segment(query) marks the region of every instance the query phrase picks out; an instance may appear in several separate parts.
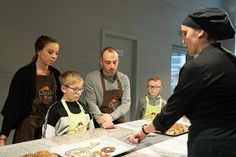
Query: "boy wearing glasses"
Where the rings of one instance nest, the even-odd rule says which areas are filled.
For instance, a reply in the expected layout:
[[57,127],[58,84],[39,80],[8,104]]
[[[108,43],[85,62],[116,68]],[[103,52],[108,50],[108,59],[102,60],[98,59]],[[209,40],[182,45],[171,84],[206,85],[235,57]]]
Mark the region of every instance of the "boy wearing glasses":
[[61,89],[64,94],[61,100],[53,104],[49,109],[45,118],[45,122],[42,129],[42,137],[45,138],[61,135],[68,133],[74,133],[77,131],[84,131],[95,128],[94,127],[93,122],[91,115],[89,113],[87,106],[78,101],[84,89],[83,84],[84,84],[84,80],[83,79],[79,73],[75,71],[69,71],[62,73],[59,78],[61,85]]
[[146,96],[141,98],[138,110],[138,119],[153,119],[156,115],[156,114],[160,113],[161,109],[165,104],[166,106],[166,102],[165,100],[161,98],[160,94],[162,90],[162,87],[160,78],[156,76],[151,76],[147,81],[147,90],[148,92]]

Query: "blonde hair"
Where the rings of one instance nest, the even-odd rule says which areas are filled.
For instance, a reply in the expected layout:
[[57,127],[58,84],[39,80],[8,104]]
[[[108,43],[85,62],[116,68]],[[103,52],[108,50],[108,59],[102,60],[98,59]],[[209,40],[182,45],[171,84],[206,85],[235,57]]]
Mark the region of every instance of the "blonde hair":
[[65,85],[70,86],[76,84],[77,82],[81,82],[84,83],[84,81],[82,77],[79,72],[75,71],[65,71],[67,72],[63,72],[59,77],[60,83],[61,85]]

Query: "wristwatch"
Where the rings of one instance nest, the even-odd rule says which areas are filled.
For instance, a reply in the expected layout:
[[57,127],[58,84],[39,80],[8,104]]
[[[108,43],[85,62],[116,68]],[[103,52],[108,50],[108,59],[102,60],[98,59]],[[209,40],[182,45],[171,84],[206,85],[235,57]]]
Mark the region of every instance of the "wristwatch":
[[144,127],[148,124],[144,124],[142,127],[142,132],[146,135],[150,134],[148,133],[144,130]]

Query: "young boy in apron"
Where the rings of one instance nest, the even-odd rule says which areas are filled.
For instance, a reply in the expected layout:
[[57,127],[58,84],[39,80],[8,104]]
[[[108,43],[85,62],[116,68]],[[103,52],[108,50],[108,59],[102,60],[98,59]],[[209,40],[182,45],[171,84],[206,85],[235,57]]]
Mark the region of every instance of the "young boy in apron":
[[85,131],[89,129],[93,129],[94,128],[93,121],[89,113],[87,106],[78,101],[84,89],[83,85],[84,83],[83,79],[78,72],[74,71],[69,71],[62,73],[59,78],[61,85],[61,90],[62,90],[64,94],[61,100],[62,101],[58,101],[51,106],[48,111],[45,120],[42,131],[43,138],[46,138],[64,134],[69,133],[74,133],[77,131]]
[[160,78],[156,76],[151,76],[147,81],[147,88],[148,94],[144,97],[141,98],[140,101],[139,110],[141,110],[139,116],[141,116],[137,119],[145,119],[150,120],[154,118],[159,112],[160,114],[161,109],[165,104],[166,106],[166,101],[163,99],[162,99],[160,94],[162,90],[162,87]]

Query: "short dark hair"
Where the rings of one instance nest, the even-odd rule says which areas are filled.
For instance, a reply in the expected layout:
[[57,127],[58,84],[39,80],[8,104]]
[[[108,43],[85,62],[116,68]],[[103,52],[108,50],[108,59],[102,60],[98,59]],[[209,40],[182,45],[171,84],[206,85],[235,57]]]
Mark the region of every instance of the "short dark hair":
[[105,51],[111,52],[115,52],[118,53],[116,49],[112,47],[107,47],[102,50],[100,58],[102,58]]

